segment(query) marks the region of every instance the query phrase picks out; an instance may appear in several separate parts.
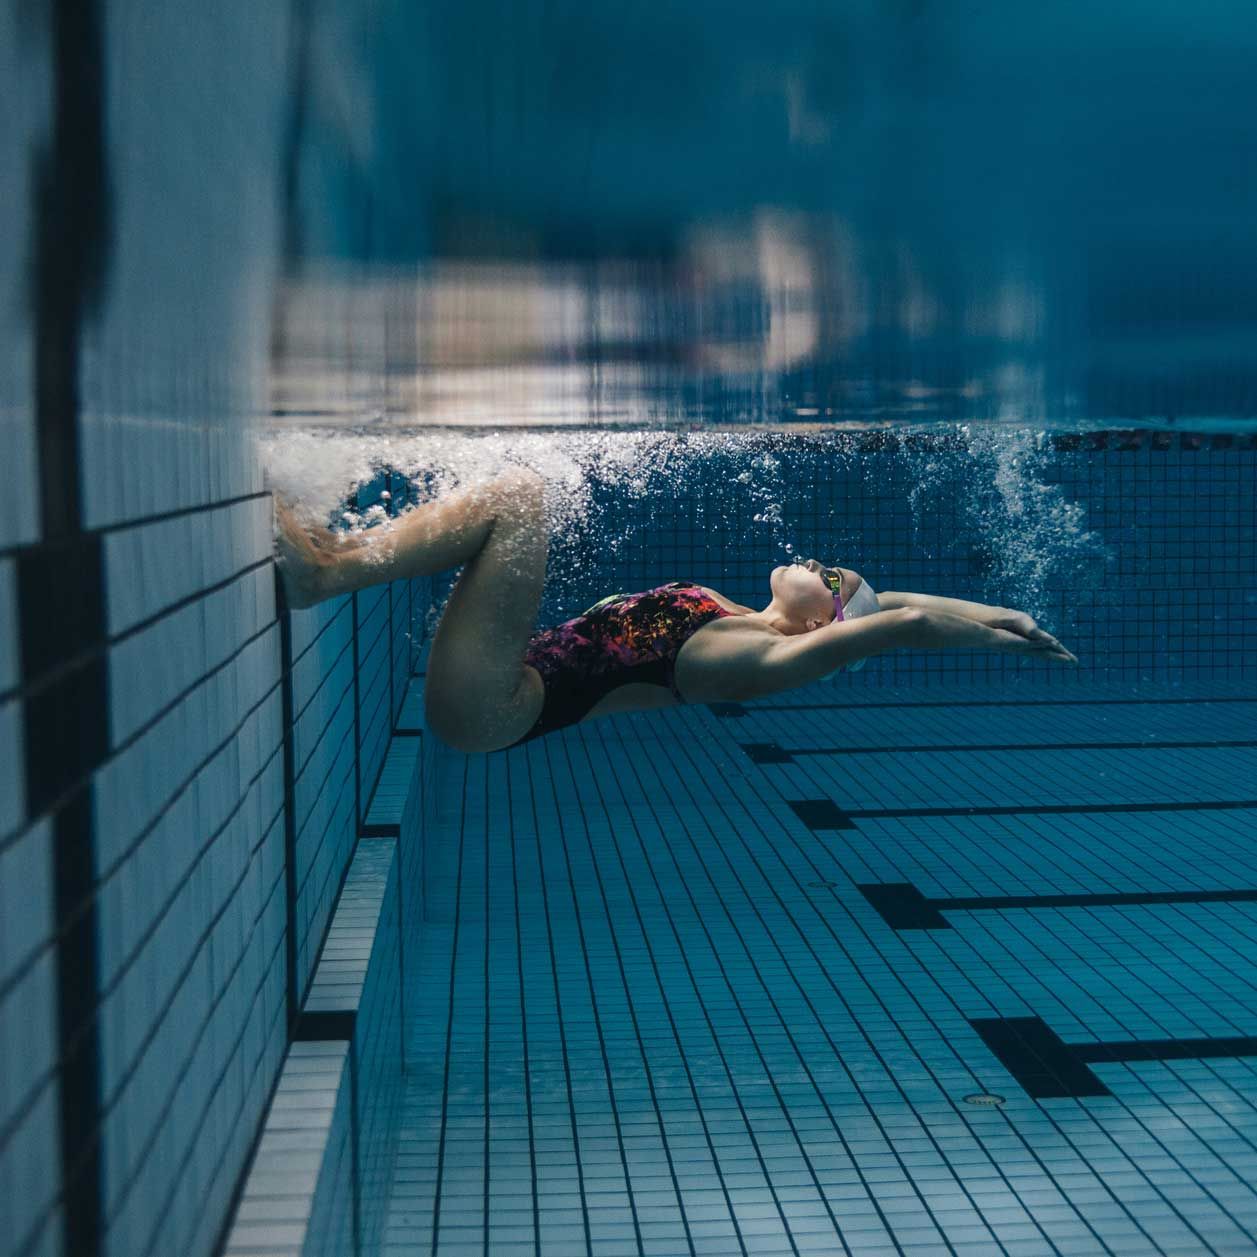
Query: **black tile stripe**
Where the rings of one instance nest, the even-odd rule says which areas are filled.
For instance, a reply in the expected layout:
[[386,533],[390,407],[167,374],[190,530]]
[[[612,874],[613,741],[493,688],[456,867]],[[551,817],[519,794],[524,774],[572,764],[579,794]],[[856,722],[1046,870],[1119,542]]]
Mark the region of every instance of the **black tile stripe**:
[[741,745],[751,762],[759,765],[772,764],[788,764],[793,763],[794,751],[787,751],[775,743],[752,743]]
[[1234,1036],[1236,1037],[1096,1042],[1069,1045],[1076,1058],[1088,1063],[1159,1060],[1240,1058],[1257,1056],[1257,1036]]
[[103,649],[105,635],[102,551],[98,537],[80,535],[23,549],[16,559],[16,575],[24,741],[24,766],[27,820],[47,812],[102,762],[107,750],[107,672]]
[[1111,741],[980,744],[945,743],[916,745],[784,748],[775,743],[742,744],[742,748],[753,762],[759,764],[789,764],[798,756],[823,756],[914,753],[1035,752],[1092,750],[1148,750],[1181,749],[1257,748],[1257,739],[1241,740],[1201,740],[1163,741],[1149,740],[1118,742]]
[[67,1254],[95,1254],[101,1251],[103,1223],[102,1161],[100,1145],[101,1081],[97,991],[99,983],[98,913],[95,897],[94,814],[90,789],[84,785],[57,811],[52,824],[56,942],[57,1013],[59,1068],[59,1126],[62,1165],[63,1221]]
[[1004,806],[987,806],[983,805],[892,809],[840,809],[831,799],[792,801],[790,806],[804,823],[813,829],[848,829],[858,820],[902,819],[920,817],[1086,814],[1197,811],[1244,810],[1257,808],[1257,799],[1184,802],[1088,803],[1056,805],[1044,804],[1028,804]]
[[1113,1095],[1110,1089],[1088,1068],[1088,1064],[1133,1061],[1238,1058],[1257,1056],[1257,1036],[1102,1042],[1066,1043],[1039,1017],[971,1019],[970,1023],[990,1050],[1033,1099]]
[[354,1051],[352,1041],[347,1056],[347,1065],[350,1090],[350,1192],[352,1223],[352,1241],[356,1255],[362,1257],[363,1213],[362,1203],[363,1185],[360,1170],[362,1163],[361,1145],[362,1135],[361,1107],[362,1103],[358,1053]]
[[355,592],[350,595],[352,607],[351,621],[353,666],[352,684],[353,702],[352,718],[354,746],[354,823],[356,832],[365,820],[365,814],[363,810],[362,750],[360,678],[361,652],[359,629],[359,593]]
[[1040,896],[975,897],[930,900],[942,910],[977,910],[989,908],[1041,908],[1148,905],[1224,902],[1257,902],[1257,889],[1246,888],[1205,891],[1098,893],[1055,894]]
[[48,8],[52,87],[51,140],[36,159],[33,180],[34,403],[42,542],[17,553],[17,599],[20,640],[26,822],[51,809],[59,1092],[58,1096],[64,1250],[76,1257],[96,1257],[102,1250],[103,1204],[100,1143],[100,1044],[97,1020],[98,924],[95,896],[95,817],[87,778],[106,755],[108,686],[104,657],[104,595],[100,540],[83,534],[79,423],[79,364],[82,321],[101,293],[108,262],[109,214],[103,119],[103,66],[100,9],[95,0],[54,0]]
[[857,888],[891,928],[896,930],[919,929],[950,929],[951,925],[940,913],[937,901],[926,898],[914,886],[904,883],[883,883],[879,884],[859,884]]
[[840,809],[830,799],[815,799],[809,800],[790,801],[788,805],[805,825],[814,831],[844,829],[854,828],[849,814]]
[[293,684],[292,628],[281,576],[277,567],[275,573],[276,605],[280,629],[283,780],[283,831],[284,847],[286,1006],[288,1031],[290,1036],[299,1019],[300,1007],[298,987],[297,920],[298,889],[296,880],[295,727]]
[[1153,802],[1105,804],[1091,803],[1055,805],[971,806],[906,809],[881,809],[851,810],[845,814],[853,819],[902,818],[924,816],[970,816],[1123,813],[1191,811],[1236,810],[1257,808],[1257,799],[1184,802]]
[[17,551],[15,564],[20,621],[19,625],[22,672],[28,685],[38,684],[45,678],[71,668],[98,652],[105,639],[103,550],[99,535],[80,533],[51,540]]
[[928,700],[867,702],[858,699],[845,702],[802,704],[757,704],[749,708],[734,703],[710,705],[739,709],[716,712],[722,716],[740,716],[768,711],[779,712],[800,712],[834,710],[857,712],[870,709],[891,708],[895,709],[953,707],[960,708],[1005,708],[1042,707],[1207,705],[1213,703],[1257,704],[1257,696],[1221,696],[1202,698],[1096,698],[1043,699],[1011,698],[995,700]]
[[301,1012],[294,1029],[292,1039],[298,1041],[353,1040],[356,1018],[356,1009],[336,1009],[332,1010],[305,1010]]
[[103,120],[103,63],[99,6],[94,0],[54,0],[50,7],[51,69],[53,88],[51,144],[36,159],[34,175],[34,246],[35,400],[42,534],[45,541],[75,535],[81,531],[81,473],[79,451],[79,362],[82,319],[101,294],[108,267],[110,221]]
[[1035,1099],[1073,1097],[1108,1096],[1112,1093],[1041,1018],[1035,1017],[972,1019],[970,1024],[989,1049],[1030,1096]]
[[927,897],[910,883],[857,884],[857,888],[890,926],[896,930],[917,929],[951,929],[951,925],[941,914],[947,911],[959,911],[1155,905],[1230,902],[1257,902],[1257,889],[1203,890],[1171,892],[1106,892],[1005,896]]

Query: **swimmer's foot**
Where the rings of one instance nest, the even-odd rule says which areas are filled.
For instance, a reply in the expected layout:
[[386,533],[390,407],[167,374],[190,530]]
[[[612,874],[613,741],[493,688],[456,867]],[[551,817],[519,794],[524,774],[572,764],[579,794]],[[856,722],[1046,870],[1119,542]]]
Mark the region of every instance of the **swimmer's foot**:
[[336,560],[323,541],[320,534],[325,532],[330,542],[330,529],[312,530],[301,525],[290,505],[276,495],[274,499],[276,556],[288,606],[292,610],[312,606],[328,596],[329,570]]

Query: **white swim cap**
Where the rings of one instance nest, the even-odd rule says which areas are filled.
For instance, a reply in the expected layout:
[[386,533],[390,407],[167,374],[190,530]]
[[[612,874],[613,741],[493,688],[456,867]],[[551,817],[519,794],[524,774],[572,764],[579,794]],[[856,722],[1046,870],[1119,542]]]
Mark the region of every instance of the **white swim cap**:
[[[854,593],[842,607],[842,617],[844,621],[875,613],[881,609],[875,592],[869,582],[864,578]],[[843,665],[820,679],[829,679],[843,671],[857,671],[864,667],[868,658],[862,658],[848,665]]]
[[877,612],[881,609],[875,592],[867,580],[862,579],[860,584],[855,592],[843,606],[843,616],[844,620],[856,618]]

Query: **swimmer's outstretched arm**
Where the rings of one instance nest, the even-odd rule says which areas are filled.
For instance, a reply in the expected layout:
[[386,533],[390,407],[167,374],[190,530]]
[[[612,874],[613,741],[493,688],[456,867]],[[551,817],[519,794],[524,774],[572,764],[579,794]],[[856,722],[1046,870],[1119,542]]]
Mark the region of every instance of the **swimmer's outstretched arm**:
[[1059,649],[1069,655],[1054,637],[1038,626],[1036,620],[1026,612],[1000,606],[994,606],[945,597],[908,592],[892,592],[878,594],[878,602],[883,609],[914,608],[964,618],[993,629],[1005,630],[1031,641]]
[[1006,621],[1013,617],[1021,617],[1033,624],[1031,617],[1008,608],[988,605],[959,599],[911,592],[878,592],[877,597],[879,606],[884,610],[906,607],[917,607],[961,616],[992,627],[1009,628],[1013,627]]
[[892,649],[982,649],[1021,654],[1057,662],[1077,663],[1077,658],[1052,636],[1037,627],[1024,633],[931,607],[913,606],[889,608],[851,621],[837,621],[811,632],[768,644],[760,671],[775,673],[778,680],[790,688],[824,678],[837,667]]
[[840,667],[893,649],[983,649],[1021,654],[1058,662],[1077,663],[1076,657],[1042,629],[1029,636],[979,623],[973,619],[921,607],[895,607],[847,621],[834,622],[810,632],[774,640],[761,632],[741,631],[735,619],[722,634],[713,633],[700,652],[692,652],[686,668],[685,691],[691,701],[738,700],[762,697],[822,680]]
[[289,506],[276,496],[276,543],[279,566],[290,608],[308,607],[323,600],[388,581],[432,574],[465,564],[482,551],[496,530],[509,550],[513,534],[522,538],[544,528],[544,492],[542,478],[527,469],[515,468],[489,481],[415,508],[388,523],[361,533],[340,533],[327,528],[303,526]]

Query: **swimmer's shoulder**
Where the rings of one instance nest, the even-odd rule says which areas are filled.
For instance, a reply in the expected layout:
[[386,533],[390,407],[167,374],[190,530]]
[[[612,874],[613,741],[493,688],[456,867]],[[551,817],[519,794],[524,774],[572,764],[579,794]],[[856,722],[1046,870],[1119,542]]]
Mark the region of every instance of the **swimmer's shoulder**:
[[[709,597],[725,610],[730,612],[734,618],[754,614],[754,609],[737,603],[716,591],[698,584],[696,587]],[[768,627],[753,621],[756,628],[763,628]]]

